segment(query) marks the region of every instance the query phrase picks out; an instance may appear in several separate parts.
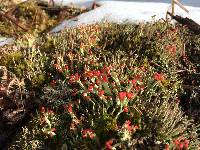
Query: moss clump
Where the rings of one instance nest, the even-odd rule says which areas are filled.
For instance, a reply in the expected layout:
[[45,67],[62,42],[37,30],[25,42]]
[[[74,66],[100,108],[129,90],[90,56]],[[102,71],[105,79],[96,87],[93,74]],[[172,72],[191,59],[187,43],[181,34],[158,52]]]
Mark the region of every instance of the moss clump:
[[12,53],[5,55],[0,61],[0,65],[5,66],[11,71],[19,77],[22,77],[27,66],[27,64],[22,53],[20,52],[12,52]]
[[12,36],[17,36],[21,35],[26,32],[33,33],[39,33],[43,32],[53,26],[56,22],[57,21],[50,17],[33,1],[26,1],[28,2],[20,3],[15,9],[15,11],[13,11],[12,16],[24,29],[21,28],[9,20],[5,18],[0,18],[0,31],[4,36],[8,35],[14,37]]

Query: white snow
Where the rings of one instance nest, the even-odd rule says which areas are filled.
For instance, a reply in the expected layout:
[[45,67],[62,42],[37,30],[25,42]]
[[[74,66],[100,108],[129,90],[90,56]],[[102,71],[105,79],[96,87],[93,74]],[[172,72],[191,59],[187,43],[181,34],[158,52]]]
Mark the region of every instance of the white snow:
[[[63,6],[73,4],[81,6],[82,4],[82,7],[85,3],[86,4],[96,1],[96,2],[101,1],[110,1],[108,0],[53,0],[53,1],[56,5],[60,5]],[[148,2],[159,3],[157,2],[162,3],[169,3],[167,4],[171,3],[171,0],[113,0],[116,1],[133,2]],[[200,7],[200,1],[198,0],[179,0],[182,4],[190,6],[199,7]],[[43,1],[49,2],[52,0],[40,0]]]
[[[86,24],[90,24],[104,21],[121,23],[126,22],[146,22],[153,21],[152,17],[153,15],[156,20],[166,17],[166,13],[169,8],[170,10],[170,0],[139,0],[141,1],[135,0],[126,0],[120,1],[116,0],[112,1],[106,0],[96,0],[97,3],[101,5],[101,6],[91,11],[84,13],[80,15],[75,18],[63,21],[63,22],[52,30],[51,33],[58,32],[68,27],[73,27]],[[181,9],[177,6],[175,7],[175,11],[177,15],[181,15],[185,17],[188,17],[192,19],[198,23],[200,23],[200,16],[199,18],[200,13],[200,1],[198,2],[195,0],[183,0],[183,4],[187,4],[192,6],[184,6],[190,11],[189,14],[188,14]],[[56,5],[71,5],[72,3],[81,7],[87,7],[92,5],[93,1],[91,0],[55,0]],[[199,6],[199,7],[193,7],[195,6]]]
[[5,45],[8,44],[13,43],[14,42],[13,38],[8,38],[0,37],[0,47]]
[[[166,17],[166,13],[169,8],[170,10],[170,4],[171,0],[112,0],[114,1],[106,0],[53,0],[56,5],[63,5],[61,6],[70,5],[87,8],[91,7],[94,1],[98,4],[102,5],[101,6],[95,9],[88,12],[82,14],[72,19],[67,20],[63,21],[60,25],[56,26],[50,33],[54,33],[63,30],[68,27],[74,27],[85,24],[91,24],[104,21],[111,22],[123,23],[126,22],[135,22],[133,23],[142,22],[146,22],[153,21],[152,17],[153,15],[156,20]],[[189,14],[188,14],[182,10],[177,6],[176,5],[175,12],[177,15],[181,15],[185,17],[188,17],[200,24],[200,0],[181,0],[181,1],[189,11]],[[0,46],[14,42],[12,38],[4,39],[0,38]],[[52,0],[41,0],[44,1],[50,2]]]

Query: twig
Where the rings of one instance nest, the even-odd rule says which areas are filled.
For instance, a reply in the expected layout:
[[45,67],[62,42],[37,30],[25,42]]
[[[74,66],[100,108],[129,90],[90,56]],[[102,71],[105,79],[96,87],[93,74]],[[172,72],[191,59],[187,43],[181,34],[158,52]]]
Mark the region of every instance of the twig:
[[149,60],[149,63],[154,66],[161,68],[161,66],[156,63]]
[[177,70],[176,73],[179,73],[188,72],[188,70]]
[[7,19],[13,23],[17,26],[24,30],[24,31],[28,31],[28,28],[21,25],[22,24],[17,23],[17,21],[13,18],[5,13],[1,10],[0,12],[0,16],[1,16]]

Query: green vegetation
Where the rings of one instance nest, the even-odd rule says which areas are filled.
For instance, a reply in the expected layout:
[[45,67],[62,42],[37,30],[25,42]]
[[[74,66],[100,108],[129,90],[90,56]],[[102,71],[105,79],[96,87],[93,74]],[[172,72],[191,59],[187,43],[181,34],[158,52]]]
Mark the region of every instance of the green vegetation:
[[89,11],[86,9],[84,10],[80,8],[70,7],[51,7],[44,3],[40,4],[42,5],[41,7],[39,2],[35,0],[29,0],[21,3],[10,0],[0,0],[1,5],[0,8],[0,32],[2,36],[11,37],[15,37],[17,38],[24,34],[28,33],[34,35],[40,34],[48,32],[55,26],[65,19],[69,19],[78,15],[85,11]]
[[[16,46],[7,46],[5,49],[11,53],[5,53],[0,62],[0,64],[5,66],[19,78],[26,81],[24,89],[40,93],[38,98],[40,106],[30,122],[17,137],[16,141],[11,144],[10,149],[16,149],[22,147],[25,149],[40,149],[48,147],[50,149],[132,149],[183,149],[198,149],[200,142],[199,135],[198,117],[194,118],[192,113],[184,113],[192,109],[195,102],[195,107],[199,108],[199,103],[197,103],[200,93],[196,89],[200,87],[199,79],[200,67],[200,37],[191,33],[187,28],[178,25],[174,25],[160,21],[157,22],[144,24],[115,24],[111,23],[97,24],[68,29],[61,33],[54,35],[50,35],[39,37],[31,37],[26,35],[15,43]],[[187,96],[188,101],[184,101]]]

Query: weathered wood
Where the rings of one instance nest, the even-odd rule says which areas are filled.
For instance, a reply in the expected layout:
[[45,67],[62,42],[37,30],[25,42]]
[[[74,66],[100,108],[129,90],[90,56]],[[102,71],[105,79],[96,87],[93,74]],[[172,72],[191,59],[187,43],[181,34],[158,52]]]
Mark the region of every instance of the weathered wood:
[[48,14],[53,15],[58,15],[61,11],[65,10],[70,8],[67,6],[61,6],[63,7],[59,6],[53,6],[55,5],[52,6],[50,5],[46,2],[40,1],[38,1],[36,2],[39,7],[47,12]]
[[171,0],[171,4],[172,12],[171,12],[174,16],[174,12],[175,6],[174,0]]
[[[189,13],[189,10],[182,5],[178,0],[173,0],[174,4],[178,5],[179,7],[188,13]],[[173,13],[172,12],[172,14],[173,14]]]
[[166,13],[172,17],[172,19],[173,19],[177,21],[179,23],[186,26],[192,31],[195,33],[193,34],[200,34],[200,25],[193,20],[186,17],[186,18],[181,17],[181,16],[171,14],[173,13],[168,12]]
[[189,11],[186,7],[185,8],[183,4],[181,4],[179,0],[171,0],[171,14],[174,15],[175,13],[175,5],[177,5],[178,6],[186,12],[189,13]]

